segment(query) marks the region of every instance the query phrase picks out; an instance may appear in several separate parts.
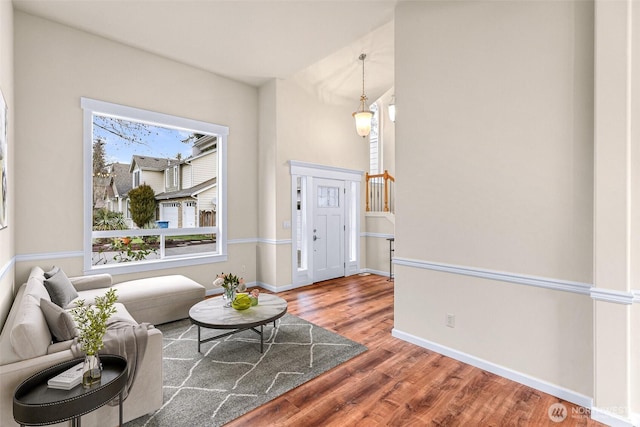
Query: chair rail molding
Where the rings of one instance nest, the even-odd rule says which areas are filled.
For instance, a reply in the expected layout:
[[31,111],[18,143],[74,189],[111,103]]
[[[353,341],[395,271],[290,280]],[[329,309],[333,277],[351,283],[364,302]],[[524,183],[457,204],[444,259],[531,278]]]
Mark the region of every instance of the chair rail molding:
[[13,257],[7,261],[0,269],[0,280],[2,280],[7,272],[9,272],[11,269],[15,264],[15,257]]
[[498,271],[466,266],[462,266],[397,257],[393,257],[393,263],[396,265],[444,272],[481,278],[537,287],[586,295],[591,295],[592,284],[584,283],[551,278],[542,277]]

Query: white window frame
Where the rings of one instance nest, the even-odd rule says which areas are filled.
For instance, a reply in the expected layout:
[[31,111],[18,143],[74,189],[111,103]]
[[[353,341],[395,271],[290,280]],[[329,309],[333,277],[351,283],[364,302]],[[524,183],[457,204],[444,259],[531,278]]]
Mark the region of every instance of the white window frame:
[[[84,200],[84,273],[104,273],[119,274],[179,267],[227,261],[227,222],[226,147],[229,127],[166,114],[106,102],[83,97],[80,102],[83,113]],[[133,230],[93,231],[92,194],[92,180],[93,118],[94,114],[123,118],[148,124],[178,129],[193,132],[218,135],[217,201],[216,226],[175,229],[145,229]],[[106,237],[142,236],[160,235],[160,259],[101,265],[92,265],[92,239]],[[164,237],[184,234],[216,234],[216,252],[164,257]]]
[[[370,110],[374,115],[372,119],[372,130],[369,135],[369,174],[374,175],[383,173],[383,151],[382,122],[380,113],[382,106],[380,103],[376,102],[370,106]],[[374,150],[372,146],[375,146],[375,161],[376,165],[374,169],[372,166],[374,161],[372,154]]]
[[176,188],[178,187],[178,165],[174,165],[173,168],[173,187]]

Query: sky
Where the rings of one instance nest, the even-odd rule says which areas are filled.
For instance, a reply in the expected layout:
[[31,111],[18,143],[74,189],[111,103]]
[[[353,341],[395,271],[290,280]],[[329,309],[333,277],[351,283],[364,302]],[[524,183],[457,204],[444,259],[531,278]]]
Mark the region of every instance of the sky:
[[180,142],[191,134],[187,132],[168,128],[149,125],[139,126],[132,126],[128,128],[117,128],[116,131],[131,137],[140,142],[134,142],[128,141],[102,128],[98,125],[110,127],[115,123],[111,118],[94,115],[93,138],[94,142],[97,138],[103,138],[105,142],[106,162],[111,163],[117,162],[127,164],[131,163],[131,159],[134,154],[144,156],[167,158],[176,158],[177,153],[181,153],[183,159],[191,155],[191,144]]

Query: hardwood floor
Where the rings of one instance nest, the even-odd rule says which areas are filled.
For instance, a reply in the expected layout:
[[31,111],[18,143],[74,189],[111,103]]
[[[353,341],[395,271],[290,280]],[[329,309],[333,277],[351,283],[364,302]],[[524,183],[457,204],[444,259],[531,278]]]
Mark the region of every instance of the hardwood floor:
[[[368,346],[368,351],[231,422],[228,426],[514,426],[602,426],[589,418],[587,410],[528,387],[390,336],[393,325],[393,282],[389,282],[386,277],[371,275],[337,279],[277,294],[289,302],[288,312]],[[559,402],[567,406],[568,418],[559,423],[552,422],[548,415],[549,406]]]

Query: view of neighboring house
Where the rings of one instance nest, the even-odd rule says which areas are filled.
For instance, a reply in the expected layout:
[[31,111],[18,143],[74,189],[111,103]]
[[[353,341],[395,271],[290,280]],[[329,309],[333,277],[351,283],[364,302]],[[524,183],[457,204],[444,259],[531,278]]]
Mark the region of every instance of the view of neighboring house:
[[188,228],[215,225],[215,216],[217,200],[217,163],[216,136],[199,135],[193,144],[192,155],[185,159],[152,157],[133,154],[130,164],[113,163],[108,168],[109,183],[102,183],[104,199],[96,202],[96,207],[104,207],[110,211],[122,213],[129,226],[133,227],[129,212],[128,191],[145,183],[154,190],[158,204],[156,214],[157,220],[167,222],[169,228]]
[[127,224],[131,228],[133,224],[129,210],[128,193],[132,188],[132,176],[130,172],[130,164],[116,163],[107,166],[107,172],[110,179],[109,184],[105,190],[106,199],[103,206],[108,210],[121,213]]

